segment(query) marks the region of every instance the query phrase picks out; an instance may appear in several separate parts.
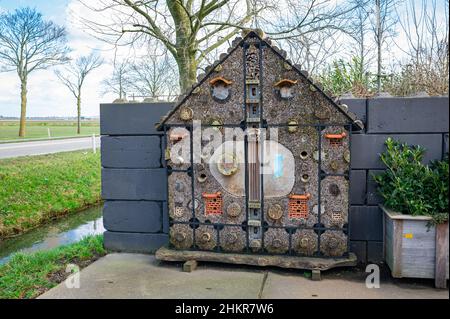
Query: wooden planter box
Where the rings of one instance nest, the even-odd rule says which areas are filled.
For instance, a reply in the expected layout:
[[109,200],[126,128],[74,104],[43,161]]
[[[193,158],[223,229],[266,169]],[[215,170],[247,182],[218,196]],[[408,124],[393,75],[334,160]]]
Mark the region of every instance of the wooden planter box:
[[435,278],[436,287],[441,288],[446,288],[446,281],[449,276],[449,250],[448,239],[449,229],[448,222],[437,226],[428,228],[427,224],[431,219],[431,217],[406,215],[392,211],[381,205],[380,207],[384,213],[384,254],[385,260],[391,270],[393,277],[398,278],[406,277],[415,278]]

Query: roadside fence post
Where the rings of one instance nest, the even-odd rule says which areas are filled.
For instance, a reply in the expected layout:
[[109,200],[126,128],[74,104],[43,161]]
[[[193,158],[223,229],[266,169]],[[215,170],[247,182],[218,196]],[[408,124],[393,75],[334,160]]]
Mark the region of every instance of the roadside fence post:
[[92,146],[93,152],[95,155],[96,151],[96,138],[95,134],[92,134]]

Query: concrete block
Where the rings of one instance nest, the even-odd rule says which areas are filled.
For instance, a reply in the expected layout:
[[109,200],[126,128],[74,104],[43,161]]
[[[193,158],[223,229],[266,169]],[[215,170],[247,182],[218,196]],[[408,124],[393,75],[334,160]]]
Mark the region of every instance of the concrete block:
[[103,221],[105,229],[110,231],[125,232],[150,233],[162,232],[162,211],[161,202],[139,201],[107,201],[104,203],[103,214]]
[[160,102],[156,103],[134,103],[100,104],[100,129],[101,135],[139,135],[162,134],[162,133],[155,130],[155,123],[160,122],[160,118],[168,113],[175,104],[171,102]]
[[168,211],[167,202],[163,202],[161,203],[162,207],[162,232],[165,233],[169,233],[169,215]]
[[373,176],[379,174],[383,172],[383,170],[370,170],[368,171],[367,192],[367,205],[376,205],[382,203],[383,203],[383,199],[381,195],[380,196],[377,190],[378,186],[375,181],[374,182]]
[[350,182],[350,203],[353,205],[361,205],[365,204],[366,196],[366,171],[364,170],[353,170],[351,171]]
[[367,133],[445,133],[449,131],[449,97],[431,97],[415,98],[391,97],[389,98],[376,98],[368,100],[368,114]]
[[366,263],[367,261],[367,242],[365,241],[350,241],[350,252],[352,252],[356,254],[358,262],[362,263]]
[[444,155],[449,152],[449,134],[444,134],[443,137],[443,155]]
[[350,213],[349,223],[350,233],[350,240],[365,241],[383,241],[382,215],[383,217],[381,210],[376,206],[351,206]]
[[385,140],[389,137],[411,145],[419,145],[425,148],[426,152],[424,158],[424,163],[429,163],[430,160],[439,159],[442,157],[442,134],[376,134],[372,135],[364,134],[354,134],[352,137],[352,146],[351,150],[352,164],[352,169],[381,169],[385,168],[378,155],[385,151]]
[[162,166],[161,159],[161,155],[160,136],[102,136],[101,141],[102,145],[101,150],[101,157],[102,167],[109,168],[159,168]]
[[104,234],[104,245],[106,249],[114,251],[137,253],[154,253],[158,249],[163,246],[167,245],[169,240],[167,234],[134,233],[120,232],[114,232],[106,231]]
[[384,261],[383,250],[383,241],[369,241],[367,242],[368,262],[377,263]]
[[102,198],[108,200],[142,200],[165,201],[167,196],[167,181],[165,169],[120,169],[102,168]]
[[353,112],[366,126],[366,100],[368,99],[362,98],[353,98],[349,99],[341,99],[340,102],[347,105],[350,112]]

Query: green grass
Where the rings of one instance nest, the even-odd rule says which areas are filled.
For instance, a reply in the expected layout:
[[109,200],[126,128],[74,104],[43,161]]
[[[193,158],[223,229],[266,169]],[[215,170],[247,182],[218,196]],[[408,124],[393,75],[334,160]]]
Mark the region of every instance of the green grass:
[[101,183],[100,154],[84,151],[76,151],[45,155],[34,156],[0,160],[0,238],[19,234],[60,216],[83,209],[100,201]]
[[95,134],[99,134],[99,121],[83,121],[81,125],[81,135],[76,134],[77,125],[76,121],[27,121],[26,128],[26,135],[23,139],[18,136],[19,128],[19,121],[0,121],[0,141],[15,140],[19,141],[25,139],[31,139],[48,138],[48,128],[50,129],[51,137],[61,137],[84,136]]
[[89,236],[76,243],[65,246],[61,246],[51,250],[38,252],[30,254],[17,253],[5,264],[0,267],[0,299],[33,298],[38,296],[66,279],[69,274],[66,271],[67,264],[71,263],[83,268],[101,256],[105,255],[106,251],[103,247],[103,235]]

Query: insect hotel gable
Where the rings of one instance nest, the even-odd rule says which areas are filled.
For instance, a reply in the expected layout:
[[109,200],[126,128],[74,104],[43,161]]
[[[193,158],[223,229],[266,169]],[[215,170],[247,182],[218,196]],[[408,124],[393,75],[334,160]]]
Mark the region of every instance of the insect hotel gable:
[[232,47],[215,62],[191,89],[161,121],[156,127],[165,132],[166,166],[168,182],[168,209],[170,221],[170,250],[253,256],[273,256],[291,258],[317,257],[322,258],[349,258],[349,181],[351,169],[350,147],[353,130],[362,129],[362,123],[343,105],[339,105],[308,77],[307,73],[286,59],[286,53],[275,46],[258,31],[248,31],[244,38],[234,39]]

